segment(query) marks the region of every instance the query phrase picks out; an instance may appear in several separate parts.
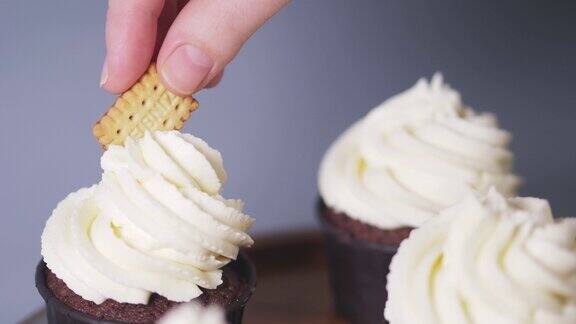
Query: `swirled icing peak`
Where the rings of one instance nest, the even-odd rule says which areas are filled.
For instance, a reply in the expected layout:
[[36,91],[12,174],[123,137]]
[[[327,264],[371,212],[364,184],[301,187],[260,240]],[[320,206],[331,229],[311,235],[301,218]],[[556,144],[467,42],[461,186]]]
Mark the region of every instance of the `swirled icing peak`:
[[576,219],[554,220],[547,201],[534,198],[505,198],[493,189],[483,200],[470,196],[460,203],[442,212],[439,216],[413,232],[401,245],[391,264],[388,280],[388,299],[384,315],[391,324],[563,324],[576,323]]
[[405,226],[418,227],[436,212],[457,202],[471,192],[485,194],[492,185],[507,196],[514,195],[520,180],[512,173],[513,155],[507,148],[511,137],[509,133],[499,128],[497,120],[492,114],[474,112],[471,108],[464,105],[459,94],[443,82],[441,74],[436,74],[430,82],[422,79],[412,88],[387,100],[353,125],[332,144],[323,159],[319,173],[319,189],[324,202],[330,207],[360,221],[385,229],[391,229]]
[[224,199],[220,193],[226,178],[220,154],[199,138],[174,131],[147,133],[139,140],[128,138],[123,146],[111,145],[100,160],[103,170],[102,181],[97,185],[72,193],[57,206],[47,223],[42,236],[42,254],[48,267],[76,293],[87,300],[100,303],[107,299],[130,303],[147,303],[150,293],[156,293],[178,302],[189,301],[202,293],[199,287],[214,290],[222,281],[220,268],[238,256],[239,248],[252,245],[253,241],[247,232],[254,220],[242,212],[242,201]]

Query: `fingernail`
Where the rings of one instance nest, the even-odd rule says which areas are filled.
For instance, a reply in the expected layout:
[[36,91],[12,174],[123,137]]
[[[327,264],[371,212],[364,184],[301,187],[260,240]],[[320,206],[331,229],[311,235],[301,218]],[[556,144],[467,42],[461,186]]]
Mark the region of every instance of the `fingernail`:
[[161,75],[168,87],[181,94],[191,94],[195,92],[202,83],[209,73],[214,63],[212,59],[195,46],[188,44],[184,44],[176,48],[162,64],[160,70]]
[[105,59],[102,69],[101,73],[100,86],[101,87],[103,87],[106,83],[108,79],[108,73],[107,60]]

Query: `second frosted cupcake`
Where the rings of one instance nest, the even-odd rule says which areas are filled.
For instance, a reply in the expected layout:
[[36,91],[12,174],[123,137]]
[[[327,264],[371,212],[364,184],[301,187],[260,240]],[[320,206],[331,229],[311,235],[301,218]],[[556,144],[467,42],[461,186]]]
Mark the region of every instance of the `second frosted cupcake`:
[[485,194],[492,185],[506,196],[515,195],[520,179],[512,173],[513,155],[507,148],[512,135],[499,128],[496,116],[486,113],[478,113],[463,103],[459,94],[443,82],[441,75],[436,74],[430,82],[422,78],[414,87],[387,100],[349,128],[331,145],[321,164],[319,174],[319,187],[321,198],[319,204],[319,216],[326,234],[328,255],[336,310],[354,323],[382,323],[382,310],[384,306],[386,278],[390,261],[401,241],[407,237],[412,229],[420,226],[440,210],[458,202],[469,193]]

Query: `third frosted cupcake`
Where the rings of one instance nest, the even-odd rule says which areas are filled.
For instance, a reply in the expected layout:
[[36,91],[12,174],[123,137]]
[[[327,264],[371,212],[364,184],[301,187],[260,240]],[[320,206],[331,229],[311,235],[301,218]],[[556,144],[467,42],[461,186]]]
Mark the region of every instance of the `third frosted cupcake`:
[[422,78],[414,87],[387,100],[349,128],[331,145],[321,164],[319,175],[320,204],[319,217],[326,233],[328,251],[337,311],[355,323],[381,323],[385,294],[386,275],[391,257],[412,229],[420,226],[440,210],[458,202],[469,193],[484,194],[493,186],[506,196],[515,195],[520,179],[512,173],[513,155],[507,148],[512,136],[498,127],[497,117],[488,113],[478,113],[463,103],[458,92],[443,83],[442,76],[437,73],[430,82]]

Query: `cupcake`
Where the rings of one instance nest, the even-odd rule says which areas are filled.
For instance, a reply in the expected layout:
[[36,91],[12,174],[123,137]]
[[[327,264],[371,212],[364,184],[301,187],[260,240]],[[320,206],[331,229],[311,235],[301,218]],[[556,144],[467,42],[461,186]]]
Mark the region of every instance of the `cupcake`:
[[513,155],[507,148],[511,138],[509,133],[499,128],[496,116],[486,113],[477,113],[471,108],[463,104],[460,94],[444,83],[441,74],[436,74],[430,82],[424,79],[418,81],[412,88],[389,99],[374,109],[344,132],[330,147],[322,160],[319,172],[319,217],[324,229],[336,311],[354,323],[382,323],[381,311],[386,299],[386,277],[390,261],[400,243],[410,232],[434,216],[438,211],[455,203],[470,193],[484,194],[493,186],[507,196],[515,195],[520,179],[512,173]]
[[389,296],[384,313],[390,324],[486,324],[567,324],[576,323],[576,218],[554,220],[547,200],[532,198],[506,198],[494,190],[482,199],[470,196],[458,204],[443,211],[437,217],[411,233],[410,237],[402,243],[391,264],[387,287]]
[[147,132],[141,139],[128,138],[122,146],[111,144],[100,160],[104,173],[99,184],[73,192],[59,204],[47,222],[42,235],[42,260],[37,268],[36,284],[47,305],[49,323],[153,323],[176,304],[193,301],[206,305],[217,305],[225,310],[229,323],[241,323],[242,311],[255,287],[255,275],[252,265],[239,250],[254,244],[247,232],[254,220],[242,212],[243,204],[240,200],[225,199],[220,194],[226,176],[220,154],[199,138],[174,131]]

